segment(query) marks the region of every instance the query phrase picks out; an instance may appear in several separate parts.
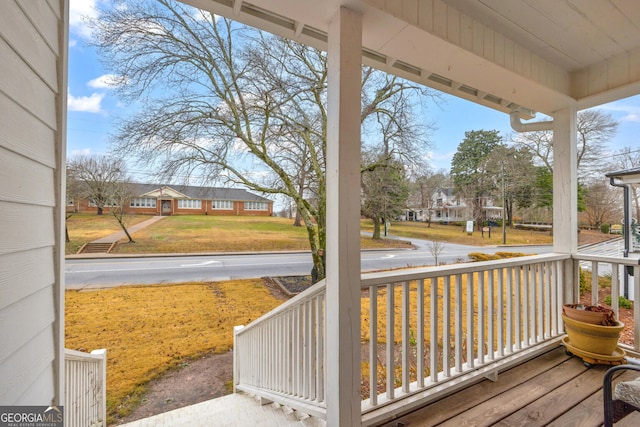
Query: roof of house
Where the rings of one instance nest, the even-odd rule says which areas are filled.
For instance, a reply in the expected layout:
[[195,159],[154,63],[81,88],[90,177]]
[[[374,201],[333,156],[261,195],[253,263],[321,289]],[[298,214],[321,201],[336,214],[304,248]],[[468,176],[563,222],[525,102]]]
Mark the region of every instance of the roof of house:
[[161,188],[165,195],[171,194],[173,198],[186,198],[195,199],[218,200],[249,201],[272,202],[272,200],[266,198],[252,193],[244,189],[234,188],[210,187],[179,185],[165,185],[151,184],[131,183],[132,193],[138,196],[150,195],[148,193],[160,192]]

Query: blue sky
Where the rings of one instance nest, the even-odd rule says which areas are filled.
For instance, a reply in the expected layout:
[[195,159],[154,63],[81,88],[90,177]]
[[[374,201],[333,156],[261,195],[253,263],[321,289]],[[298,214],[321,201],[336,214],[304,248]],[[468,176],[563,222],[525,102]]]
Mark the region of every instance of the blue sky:
[[[92,16],[95,0],[70,0],[69,75],[68,106],[68,123],[67,152],[69,157],[78,154],[103,154],[108,152],[109,135],[113,128],[114,119],[131,111],[131,108],[121,104],[110,90],[107,84],[109,77],[94,50],[86,45],[90,34],[83,21],[81,16]],[[433,122],[437,128],[431,135],[431,163],[434,168],[449,170],[451,159],[458,145],[464,138],[465,131],[476,130],[499,130],[503,137],[513,132],[510,127],[508,115],[486,108],[458,98],[443,94],[445,102],[438,106],[430,104],[425,114],[425,120]],[[625,147],[640,149],[640,95],[598,107],[613,116],[619,123],[618,133],[609,145],[612,152]],[[131,170],[137,174],[143,172]]]

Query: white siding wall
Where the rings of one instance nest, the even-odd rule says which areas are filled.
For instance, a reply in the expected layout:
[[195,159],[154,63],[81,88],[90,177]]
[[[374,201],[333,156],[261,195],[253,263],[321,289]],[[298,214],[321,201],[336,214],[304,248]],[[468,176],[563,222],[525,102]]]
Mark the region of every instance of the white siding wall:
[[0,379],[0,405],[35,405],[62,404],[63,322],[63,291],[62,268],[64,249],[62,242],[64,179],[65,148],[66,60],[66,28],[67,0],[1,0],[0,5]]

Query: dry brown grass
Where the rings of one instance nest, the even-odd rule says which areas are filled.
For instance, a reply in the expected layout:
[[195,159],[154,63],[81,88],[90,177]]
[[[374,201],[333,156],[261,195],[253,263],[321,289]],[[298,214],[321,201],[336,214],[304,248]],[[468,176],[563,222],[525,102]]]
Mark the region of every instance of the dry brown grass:
[[100,348],[107,348],[107,402],[110,421],[127,414],[138,402],[148,381],[165,371],[200,355],[211,352],[219,353],[229,351],[233,344],[233,326],[246,324],[279,305],[282,301],[273,297],[260,279],[209,283],[190,283],[177,285],[120,287],[88,292],[66,291],[65,326],[66,334],[65,347],[81,351],[89,351]]
[[[76,213],[66,220],[66,225],[70,240],[66,245],[66,254],[75,254],[79,248],[86,243],[106,236],[113,233],[121,231],[119,224],[112,214],[107,211],[103,215],[89,214],[82,214]],[[150,219],[150,216],[144,215],[133,215],[127,217],[127,226],[134,225],[145,220]]]
[[[270,251],[299,250],[309,250],[308,235],[305,227],[293,227],[291,219],[271,217],[218,216],[190,215],[167,217],[133,234],[135,243],[127,243],[124,238],[115,249],[114,253],[180,253]],[[66,254],[74,254],[85,243],[121,230],[112,215],[81,215],[77,214],[67,220],[71,242],[67,243]],[[362,248],[410,248],[409,242],[396,239],[382,240],[373,240],[369,238],[361,238]],[[128,224],[132,225],[150,218],[149,216],[133,216],[128,219]]]
[[[393,235],[408,239],[415,238],[419,239],[480,246],[487,245],[498,245],[502,244],[502,231],[501,227],[491,227],[491,238],[486,231],[483,238],[482,232],[475,231],[470,235],[466,233],[463,227],[459,225],[444,225],[437,223],[432,223],[430,227],[425,222],[407,222],[393,222],[389,231]],[[553,240],[549,231],[536,231],[515,229],[507,228],[506,232],[507,240],[506,244],[511,245],[540,244],[551,244]],[[361,229],[368,231],[372,231],[372,225],[370,220],[363,220],[361,223]]]

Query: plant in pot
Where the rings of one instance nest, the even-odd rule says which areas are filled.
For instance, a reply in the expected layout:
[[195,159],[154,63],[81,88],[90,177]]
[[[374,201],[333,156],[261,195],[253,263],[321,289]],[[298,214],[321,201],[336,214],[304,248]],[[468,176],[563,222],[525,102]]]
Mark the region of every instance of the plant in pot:
[[625,325],[616,319],[614,312],[610,309],[597,305],[593,306],[578,304],[565,304],[563,307],[563,319],[568,337],[570,346],[583,352],[596,356],[610,357],[615,355],[619,336]]

